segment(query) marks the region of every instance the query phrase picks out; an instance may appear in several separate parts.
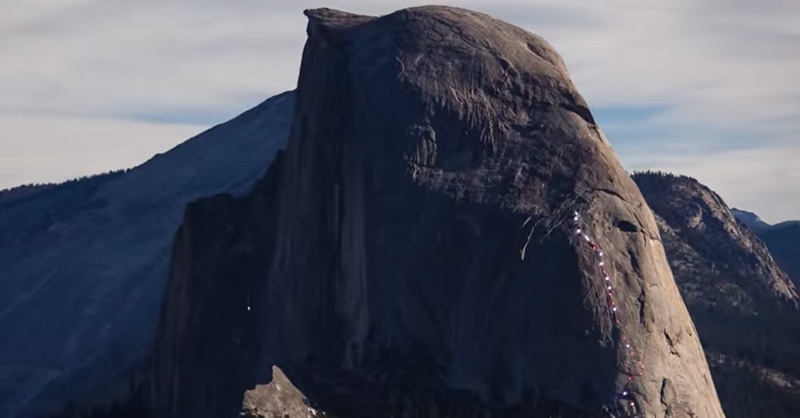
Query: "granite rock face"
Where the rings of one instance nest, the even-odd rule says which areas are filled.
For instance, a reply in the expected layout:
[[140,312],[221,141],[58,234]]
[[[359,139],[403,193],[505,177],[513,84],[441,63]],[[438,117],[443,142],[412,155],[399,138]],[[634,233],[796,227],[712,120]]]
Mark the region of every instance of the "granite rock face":
[[761,231],[759,219],[750,213],[740,224],[735,218],[743,213],[729,208],[721,197],[695,179],[685,176],[654,172],[635,173],[633,177],[654,213],[672,272],[698,330],[707,355],[722,404],[729,418],[772,417],[794,417],[800,415],[800,392],[790,382],[800,381],[800,318],[796,288],[772,257],[767,247],[751,230]]
[[[543,39],[486,15],[450,7],[419,7],[376,18],[325,9],[308,10],[309,25],[288,148],[259,185],[246,197],[217,196],[191,205],[173,250],[170,283],[148,386],[149,402],[155,416],[220,416],[240,406],[243,390],[268,379],[272,364],[278,365],[315,406],[340,416],[546,416],[560,410],[567,416],[624,416],[632,400],[640,417],[724,417],[696,332],[670,271],[654,218],[637,187],[624,170],[571,81],[561,58]],[[580,211],[584,229],[602,249],[613,280],[621,325],[614,327],[605,295],[605,284],[593,252],[574,232],[573,211]],[[627,382],[633,369],[622,333],[647,365],[642,377]]]
[[279,368],[274,367],[272,372],[273,378],[269,384],[259,386],[245,392],[242,404],[242,410],[246,417],[251,418],[322,418],[324,415],[308,406],[305,397],[290,381]]

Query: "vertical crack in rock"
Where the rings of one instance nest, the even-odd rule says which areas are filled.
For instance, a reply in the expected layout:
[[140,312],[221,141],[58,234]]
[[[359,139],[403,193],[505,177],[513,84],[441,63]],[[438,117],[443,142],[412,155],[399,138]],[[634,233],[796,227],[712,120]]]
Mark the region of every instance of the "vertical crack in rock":
[[646,307],[645,289],[641,287],[640,293],[637,299],[639,306],[639,323],[642,325],[646,325],[647,322]]
[[670,354],[679,356],[679,354],[676,349],[675,345],[676,345],[672,338],[668,332],[668,331],[664,330],[664,335],[669,346]]
[[674,389],[671,382],[668,378],[664,378],[662,382],[660,394],[660,401],[664,408],[663,417],[666,418],[673,417],[672,406],[671,406],[676,399],[674,398],[676,397]]

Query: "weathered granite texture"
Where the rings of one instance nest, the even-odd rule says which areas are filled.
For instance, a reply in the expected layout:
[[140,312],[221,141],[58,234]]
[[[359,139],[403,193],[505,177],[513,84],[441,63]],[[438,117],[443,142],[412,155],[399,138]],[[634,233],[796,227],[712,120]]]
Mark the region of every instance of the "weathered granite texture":
[[[150,404],[156,416],[218,416],[240,406],[242,389],[267,380],[272,364],[278,364],[314,405],[341,416],[547,416],[560,409],[567,416],[625,416],[629,400],[619,398],[632,367],[618,329],[612,326],[599,269],[586,243],[575,239],[571,213],[581,211],[587,231],[606,253],[607,267],[613,275],[622,328],[648,368],[628,387],[640,417],[724,417],[700,343],[669,269],[653,215],[596,124],[587,106],[571,82],[561,58],[544,40],[486,15],[450,7],[420,7],[374,18],[325,9],[311,10],[288,149],[253,193],[241,199],[222,196],[192,204],[177,239],[150,387]],[[468,405],[467,411],[452,412],[454,405]]]

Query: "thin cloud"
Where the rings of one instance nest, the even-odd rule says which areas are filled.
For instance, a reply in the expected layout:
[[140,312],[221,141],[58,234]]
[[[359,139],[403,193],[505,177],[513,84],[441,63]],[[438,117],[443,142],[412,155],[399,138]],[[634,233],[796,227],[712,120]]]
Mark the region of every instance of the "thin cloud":
[[0,189],[26,183],[48,183],[54,180],[74,178],[84,175],[105,172],[136,165],[148,159],[158,152],[171,148],[181,138],[188,138],[204,130],[205,126],[182,124],[149,123],[111,119],[76,117],[65,117],[50,115],[14,115],[0,115],[0,126],[4,133],[0,145]]
[[[426,3],[385,0],[335,0],[322,3],[290,0],[221,2],[214,0],[159,2],[132,2],[120,0],[6,0],[0,4],[0,91],[0,131],[15,133],[0,138],[0,148],[15,150],[3,159],[23,161],[43,151],[28,144],[74,143],[91,149],[92,160],[76,157],[58,164],[72,168],[44,170],[36,165],[15,164],[13,174],[0,170],[0,187],[56,175],[72,175],[103,171],[116,148],[122,146],[121,131],[135,125],[137,134],[159,140],[139,139],[149,147],[124,162],[130,166],[187,138],[183,132],[218,123],[276,93],[295,87],[307,23],[301,9],[326,6],[367,14],[385,14],[400,8]],[[483,11],[542,35],[563,55],[575,83],[593,108],[626,167],[643,166],[656,152],[665,164],[723,189],[719,190],[730,203],[743,207],[762,198],[763,190],[772,190],[774,203],[759,213],[765,218],[800,217],[798,200],[791,184],[773,176],[776,163],[784,171],[794,162],[786,158],[759,162],[759,158],[793,155],[800,130],[800,27],[800,3],[793,0],[712,0],[700,2],[693,0],[581,0],[467,0],[438,2]],[[762,184],[761,188],[746,185],[730,170],[709,160],[735,165],[734,157],[746,160],[750,184]],[[31,121],[46,125],[50,117],[73,128],[60,131],[25,127]],[[94,126],[99,123],[110,131],[106,138]]]

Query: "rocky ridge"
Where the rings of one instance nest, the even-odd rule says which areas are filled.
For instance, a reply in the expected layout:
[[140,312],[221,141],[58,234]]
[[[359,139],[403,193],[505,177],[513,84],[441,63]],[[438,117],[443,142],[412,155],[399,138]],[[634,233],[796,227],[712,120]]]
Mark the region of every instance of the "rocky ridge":
[[289,380],[278,367],[274,367],[272,371],[273,380],[267,385],[258,385],[244,393],[242,405],[242,415],[247,418],[323,418],[323,414],[308,406],[305,397]]
[[760,311],[764,313],[778,309],[796,310],[800,304],[800,298],[793,283],[775,261],[767,248],[753,232],[739,223],[723,200],[707,187],[690,177],[663,173],[635,173],[633,177],[654,213],[670,259],[670,264],[685,300],[689,306],[720,310],[734,310],[739,313],[752,314]]

